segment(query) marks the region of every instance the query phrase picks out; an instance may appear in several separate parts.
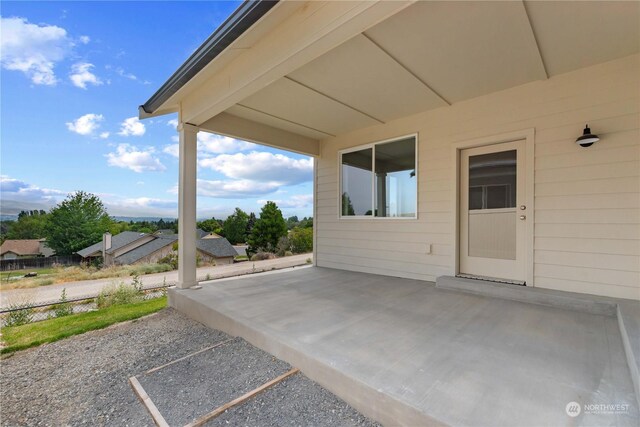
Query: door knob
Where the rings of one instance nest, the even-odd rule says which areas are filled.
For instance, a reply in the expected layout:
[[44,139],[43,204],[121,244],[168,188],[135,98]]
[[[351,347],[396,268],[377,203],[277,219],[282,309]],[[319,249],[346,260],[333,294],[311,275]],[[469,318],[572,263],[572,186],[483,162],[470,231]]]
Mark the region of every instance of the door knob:
[[526,215],[520,215],[519,219],[521,220],[525,220],[526,219]]

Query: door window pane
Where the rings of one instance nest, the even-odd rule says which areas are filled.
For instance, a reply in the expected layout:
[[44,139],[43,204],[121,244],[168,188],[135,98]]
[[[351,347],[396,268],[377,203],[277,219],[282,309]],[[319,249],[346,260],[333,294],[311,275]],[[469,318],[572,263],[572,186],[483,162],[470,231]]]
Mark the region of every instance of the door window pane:
[[375,217],[416,217],[416,209],[417,179],[415,171],[416,153],[415,137],[375,145],[375,179],[374,184],[375,206]]
[[342,195],[341,208],[342,216],[371,215],[372,204],[372,183],[373,175],[372,171],[373,157],[373,152],[372,148],[368,148],[361,150],[342,154]]
[[469,156],[469,210],[511,208],[516,206],[516,172],[517,154],[516,150],[507,151],[473,156]]

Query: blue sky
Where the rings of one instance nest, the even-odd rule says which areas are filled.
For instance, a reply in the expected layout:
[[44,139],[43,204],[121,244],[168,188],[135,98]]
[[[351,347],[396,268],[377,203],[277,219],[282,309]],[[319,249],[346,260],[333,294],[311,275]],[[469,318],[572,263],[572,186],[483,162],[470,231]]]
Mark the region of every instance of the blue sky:
[[[176,115],[137,121],[137,106],[145,102],[155,91],[237,6],[239,2],[3,2],[1,12],[1,106],[0,120],[1,214],[9,214],[21,209],[49,208],[73,191],[82,190],[99,195],[112,215],[177,217],[177,182],[178,176]],[[275,200],[286,215],[310,216],[312,212],[312,160],[307,157],[215,135],[200,133],[198,180],[198,217],[226,217],[237,206],[258,213],[265,200]]]

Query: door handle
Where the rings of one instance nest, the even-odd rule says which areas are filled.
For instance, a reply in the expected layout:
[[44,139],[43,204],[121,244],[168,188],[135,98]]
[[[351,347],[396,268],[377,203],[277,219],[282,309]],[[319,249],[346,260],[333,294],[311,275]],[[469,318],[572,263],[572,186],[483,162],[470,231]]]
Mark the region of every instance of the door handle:
[[526,215],[520,215],[519,219],[522,220],[526,220]]

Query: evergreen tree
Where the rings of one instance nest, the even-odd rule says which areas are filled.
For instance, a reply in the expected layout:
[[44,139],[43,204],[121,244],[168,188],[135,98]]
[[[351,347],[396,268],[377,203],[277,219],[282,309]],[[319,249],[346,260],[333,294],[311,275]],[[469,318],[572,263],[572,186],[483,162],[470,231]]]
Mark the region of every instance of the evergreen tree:
[[351,216],[355,215],[355,211],[348,193],[344,192],[342,195],[342,215],[345,216]]
[[230,243],[235,244],[244,243],[246,239],[246,230],[249,216],[239,208],[236,208],[233,214],[228,217],[224,222],[223,231],[224,235]]
[[249,215],[247,223],[246,232],[246,236],[250,236],[255,225],[256,220],[257,220],[255,215],[252,211]]
[[268,201],[263,207],[260,214],[260,218],[256,221],[251,234],[247,240],[249,244],[249,252],[255,252],[262,250],[272,252],[276,249],[279,239],[287,235],[287,226],[280,210],[274,202]]

